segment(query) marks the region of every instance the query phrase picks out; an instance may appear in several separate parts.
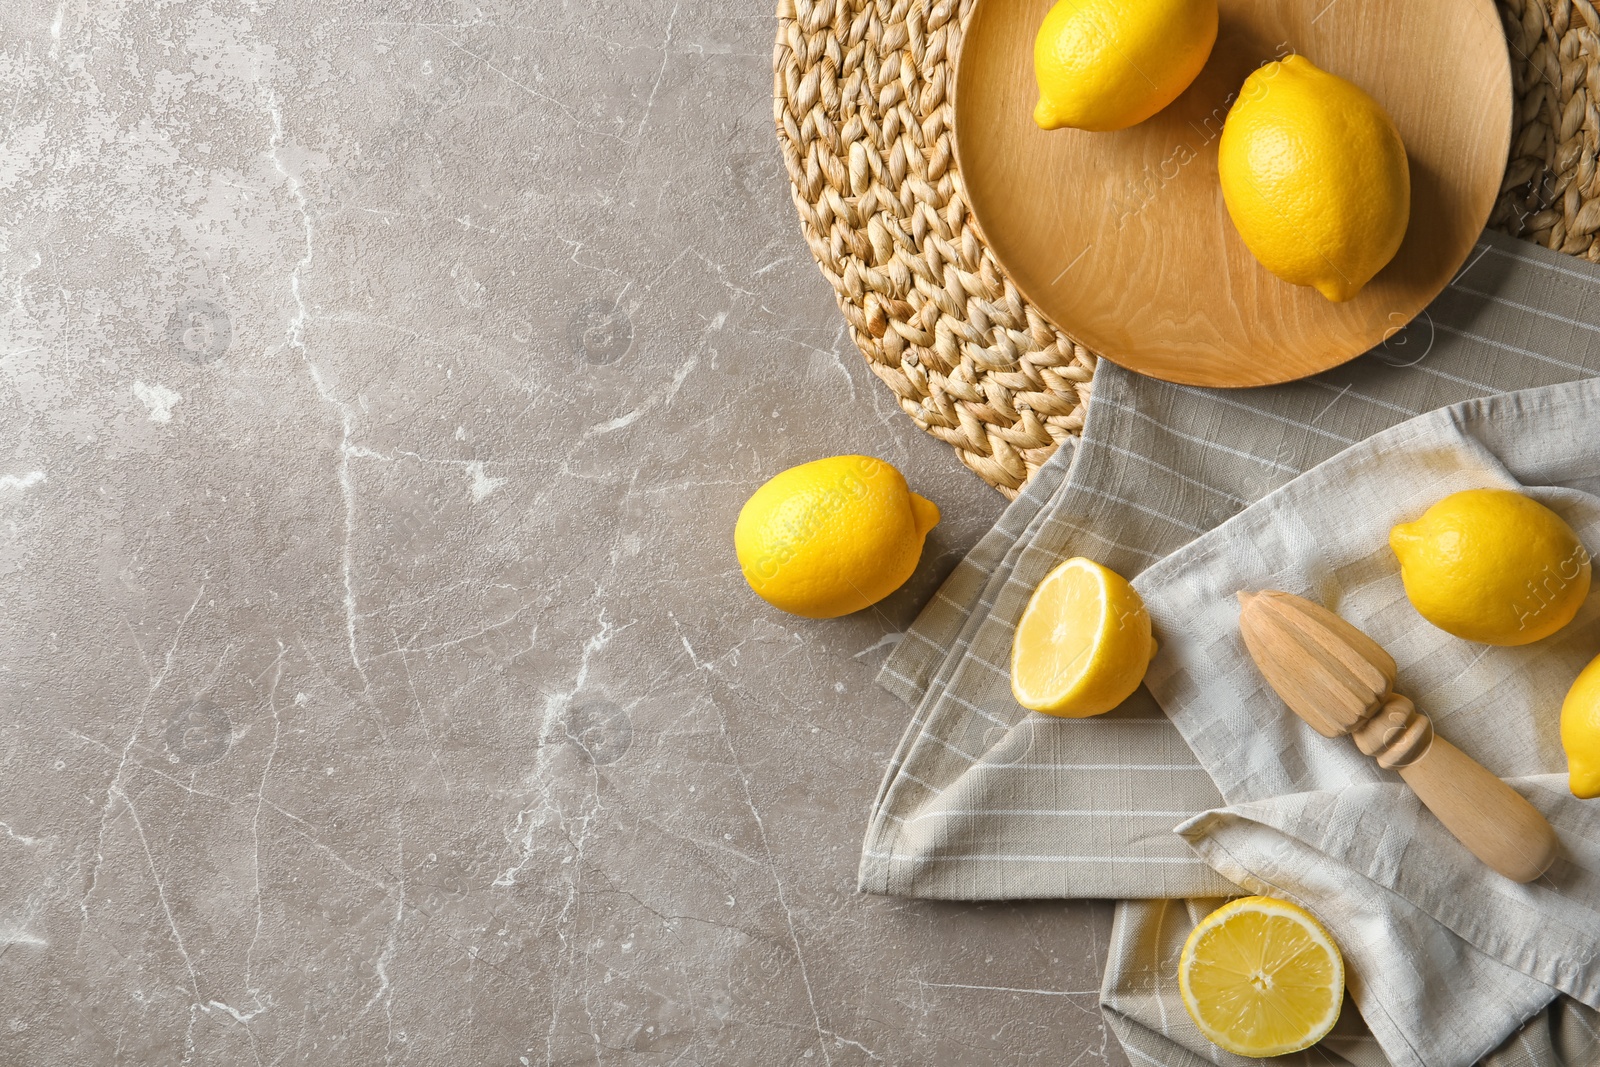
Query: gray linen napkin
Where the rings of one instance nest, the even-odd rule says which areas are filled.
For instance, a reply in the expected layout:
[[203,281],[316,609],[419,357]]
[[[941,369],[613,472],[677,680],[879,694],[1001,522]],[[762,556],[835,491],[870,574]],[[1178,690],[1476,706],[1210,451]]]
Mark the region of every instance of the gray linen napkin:
[[[1406,422],[1338,455],[1148,569],[1136,581],[1163,644],[1146,682],[1230,805],[1187,821],[1177,831],[1214,868],[1240,886],[1301,902],[1328,925],[1350,965],[1352,996],[1391,1064],[1466,1067],[1562,992],[1600,1007],[1600,807],[1568,793],[1557,716],[1570,681],[1600,652],[1600,597],[1591,598],[1561,633],[1525,648],[1499,648],[1463,641],[1425,623],[1410,606],[1386,535],[1449,493],[1485,486],[1520,490],[1560,512],[1587,543],[1600,546],[1600,378],[1469,402]],[[1381,771],[1346,738],[1324,739],[1293,714],[1263,681],[1239,638],[1236,591],[1280,588],[1332,606],[1389,650],[1399,666],[1397,687],[1430,714],[1439,732],[1522,792],[1557,826],[1563,855],[1533,884],[1517,885],[1471,857],[1392,772]]]
[[[879,679],[916,709],[871,812],[859,880],[866,891],[930,897],[1208,897],[1238,892],[1170,829],[1224,802],[1174,725],[1144,692],[1109,716],[1080,722],[1031,715],[1012,702],[1004,672],[1012,626],[1034,585],[1060,558],[1087,554],[1131,577],[1336,452],[1411,416],[1471,397],[1582,378],[1600,371],[1600,269],[1496,234],[1486,234],[1467,266],[1427,312],[1373,353],[1316,379],[1248,392],[1215,392],[1155,382],[1102,365],[1083,441],[1043,469],[907,632]],[[1104,994],[1112,1022],[1130,1052],[1182,1062],[1166,1034],[1186,1024],[1175,1000],[1140,986],[1152,968],[1113,956]],[[1152,964],[1173,936],[1170,905],[1121,905],[1117,940]],[[1555,1063],[1567,1023],[1548,1022],[1552,1036],[1527,1062]],[[1370,1038],[1360,1034],[1347,1047],[1371,1052],[1351,1062],[1385,1062]]]

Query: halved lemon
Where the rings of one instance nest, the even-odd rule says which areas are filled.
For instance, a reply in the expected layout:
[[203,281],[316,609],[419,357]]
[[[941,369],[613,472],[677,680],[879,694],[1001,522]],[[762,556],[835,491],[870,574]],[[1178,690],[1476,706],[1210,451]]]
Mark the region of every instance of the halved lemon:
[[1079,557],[1065,561],[1050,572],[1033,593],[1017,627],[1012,648],[1011,681],[1015,699],[1025,708],[1064,717],[1089,717],[1110,711],[1132,695],[1143,679],[1154,650],[1149,616],[1139,595],[1123,577],[1091,560]]
[[1253,1058],[1295,1053],[1316,1043],[1330,1031],[1339,1017],[1345,988],[1343,960],[1332,938],[1312,914],[1292,903],[1255,895],[1233,901],[1207,916],[1188,937],[1179,960],[1179,988],[1185,1007],[1205,1037],[1227,1051]]

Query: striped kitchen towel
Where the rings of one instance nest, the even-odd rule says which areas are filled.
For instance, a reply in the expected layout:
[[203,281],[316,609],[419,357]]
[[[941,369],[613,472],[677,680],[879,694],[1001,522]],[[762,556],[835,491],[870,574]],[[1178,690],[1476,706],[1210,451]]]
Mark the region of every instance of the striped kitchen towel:
[[[1569,794],[1557,715],[1569,684],[1600,649],[1600,597],[1591,598],[1560,633],[1522,648],[1491,647],[1458,639],[1423,621],[1412,608],[1388,543],[1389,530],[1461,489],[1500,488],[1523,492],[1560,513],[1588,546],[1600,544],[1600,377],[1471,401],[1407,421],[1346,450],[1141,573],[1136,582],[1163,645],[1146,678],[1150,689],[1229,805],[1179,825],[1178,834],[1216,870],[1246,889],[1295,900],[1317,914],[1340,944],[1351,974],[1350,993],[1388,1060],[1399,1067],[1469,1067],[1563,992],[1588,1007],[1600,1007],[1600,807]],[[1541,878],[1519,886],[1474,858],[1391,772],[1382,771],[1347,738],[1325,738],[1288,710],[1259,674],[1238,631],[1238,590],[1281,589],[1331,606],[1388,650],[1398,666],[1397,687],[1430,716],[1439,733],[1514,786],[1551,820],[1561,839],[1561,854]]]
[[[1265,389],[1225,392],[1160,383],[1101,364],[1083,440],[1046,465],[928,605],[887,662],[878,681],[916,709],[871,811],[860,869],[860,887],[868,892],[964,899],[1035,897],[1204,898],[1239,892],[1171,830],[1194,815],[1225,805],[1222,796],[1171,722],[1144,690],[1117,711],[1095,720],[1061,720],[1026,713],[1011,699],[1006,671],[1012,628],[1034,586],[1060,559],[1085,554],[1131,577],[1310,468],[1369,436],[1422,412],[1488,394],[1575,380],[1600,373],[1600,268],[1487,232],[1462,271],[1425,313],[1369,355],[1313,379]],[[1139,1001],[1143,969],[1112,961],[1106,995],[1122,1006],[1112,1014],[1125,1043],[1136,1042],[1146,1012],[1170,1016],[1168,998]],[[1171,936],[1168,904],[1119,907],[1118,937],[1141,946],[1153,922],[1158,946]]]

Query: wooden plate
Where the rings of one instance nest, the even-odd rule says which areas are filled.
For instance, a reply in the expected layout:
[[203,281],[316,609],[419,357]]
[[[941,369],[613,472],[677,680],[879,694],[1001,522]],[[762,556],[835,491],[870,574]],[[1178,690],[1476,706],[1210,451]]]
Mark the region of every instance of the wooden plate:
[[[1492,0],[1221,0],[1219,38],[1207,66],[1180,99],[1142,125],[1114,133],[1039,130],[1030,117],[1038,94],[1032,68],[1032,41],[1053,0],[980,0],[971,17],[958,62],[954,131],[958,164],[979,229],[1016,286],[1064,332],[1130,370],[1185,384],[1234,387],[1279,383],[1330,369],[1379,344],[1418,314],[1461,268],[1487,220],[1504,173],[1511,135],[1512,95],[1507,46]],[[1255,67],[1292,51],[1364,88],[1391,113],[1407,146],[1412,184],[1411,226],[1396,258],[1354,299],[1342,305],[1273,277],[1247,251],[1227,215],[1217,178],[1217,140],[1235,93]]]

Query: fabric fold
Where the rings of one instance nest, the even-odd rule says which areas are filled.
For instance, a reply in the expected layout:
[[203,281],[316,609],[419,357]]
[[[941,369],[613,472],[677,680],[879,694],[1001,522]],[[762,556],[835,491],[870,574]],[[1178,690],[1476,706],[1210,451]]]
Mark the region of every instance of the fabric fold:
[[[1100,721],[1066,721],[1031,715],[1015,705],[1004,678],[1011,629],[1035,583],[1060,559],[1085,554],[1132,577],[1348,447],[1422,413],[1476,397],[1576,380],[1600,371],[1600,267],[1487,232],[1460,274],[1426,312],[1374,352],[1322,376],[1278,387],[1232,392],[1188,388],[1137,377],[1102,362],[1081,444],[1051,460],[899,642],[878,681],[916,709],[871,813],[859,881],[864,891],[944,898],[1120,897],[1103,1001],[1108,1020],[1136,1063],[1228,1062],[1214,1047],[1188,1042],[1175,986],[1130,993],[1176,957],[1145,955],[1151,928],[1174,954],[1193,923],[1193,907],[1162,898],[1235,896],[1239,891],[1170,827],[1245,799],[1224,793],[1147,691]],[[1499,1067],[1592,1063],[1594,1011],[1562,995],[1484,1060]],[[1495,682],[1478,663],[1454,678],[1433,678],[1431,714],[1453,741],[1482,709],[1470,700]],[[1389,1061],[1353,1011],[1316,1057],[1375,1067]],[[1385,783],[1383,776],[1354,756],[1311,765],[1330,782]],[[1473,440],[1504,464],[1503,477],[1532,483],[1497,437],[1502,425],[1479,423]],[[1579,456],[1543,457],[1553,501],[1581,476]],[[1538,775],[1551,753],[1516,751],[1490,765],[1504,775]],[[1305,766],[1252,770],[1250,778],[1292,794]],[[1405,652],[1418,678],[1427,672],[1428,638],[1418,636]],[[1318,573],[1313,592],[1363,578],[1358,570]]]
[[[1288,484],[1150,568],[1135,580],[1163,643],[1146,683],[1231,806],[1187,821],[1177,831],[1229,880],[1303,903],[1329,927],[1352,963],[1351,993],[1393,1063],[1461,1067],[1479,1059],[1561,991],[1593,1007],[1600,1002],[1600,812],[1566,792],[1557,715],[1568,685],[1600,648],[1600,597],[1592,598],[1562,632],[1525,648],[1490,647],[1459,640],[1426,623],[1409,604],[1387,537],[1389,529],[1457,490],[1491,487],[1521,491],[1559,512],[1588,545],[1600,543],[1600,435],[1586,430],[1600,424],[1600,378],[1459,404],[1375,435]],[[1365,631],[1395,656],[1399,689],[1432,717],[1440,734],[1522,789],[1559,830],[1563,853],[1545,877],[1527,885],[1514,884],[1478,861],[1389,773],[1359,752],[1349,738],[1324,738],[1291,713],[1260,676],[1238,632],[1238,590],[1279,589],[1319,601]]]
[[[1163,1067],[1249,1067],[1262,1064],[1307,1067],[1391,1067],[1391,1061],[1349,996],[1335,1029],[1309,1052],[1260,1061],[1230,1055],[1207,1042],[1189,1020],[1177,990],[1176,973],[1180,948],[1198,921],[1223,902],[1221,898],[1184,901],[1127,901],[1118,904],[1108,962],[1101,989],[1102,1012],[1135,1067],[1157,1064]],[[1586,1067],[1600,1060],[1600,1013],[1567,997],[1558,997],[1478,1061],[1485,1067]]]

